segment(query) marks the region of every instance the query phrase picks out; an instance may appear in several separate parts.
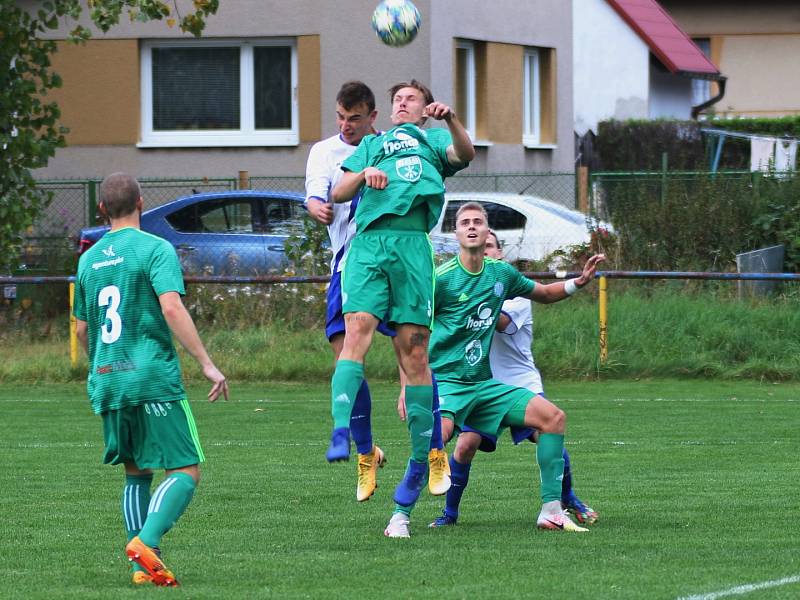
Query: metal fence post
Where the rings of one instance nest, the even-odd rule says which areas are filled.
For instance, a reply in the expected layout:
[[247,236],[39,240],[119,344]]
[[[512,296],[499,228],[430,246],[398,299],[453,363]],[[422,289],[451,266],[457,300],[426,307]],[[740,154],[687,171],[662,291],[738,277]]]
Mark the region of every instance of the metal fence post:
[[69,345],[70,349],[70,364],[73,369],[77,367],[78,361],[77,321],[73,313],[74,301],[75,284],[71,281],[69,284],[69,331],[70,341]]
[[587,215],[589,214],[589,204],[588,200],[589,196],[588,187],[588,167],[584,166],[578,166],[578,207],[579,211]]
[[97,180],[87,180],[87,225],[90,227],[97,224]]
[[607,278],[604,276],[599,276],[599,334],[600,356],[600,363],[605,364],[608,358],[608,338],[607,340],[608,328],[607,301]]

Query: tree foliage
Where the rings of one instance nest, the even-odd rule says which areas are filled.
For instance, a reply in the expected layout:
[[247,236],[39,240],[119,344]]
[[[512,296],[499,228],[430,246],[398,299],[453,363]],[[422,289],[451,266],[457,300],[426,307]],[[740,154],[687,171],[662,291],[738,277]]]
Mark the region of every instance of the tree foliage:
[[[85,4],[79,0],[45,0],[32,9],[22,8],[16,0],[0,0],[0,127],[0,271],[10,270],[15,263],[24,233],[48,204],[50,196],[37,187],[31,171],[45,166],[57,149],[65,145],[65,129],[58,125],[60,113],[56,103],[48,99],[48,91],[62,85],[60,77],[51,71],[51,57],[57,48],[55,40],[45,38],[46,34],[58,28],[63,20],[77,25],[70,31],[70,39],[79,42],[91,37],[91,30],[77,23],[86,7],[90,20],[104,33],[118,23],[123,13],[132,21],[164,20],[169,27],[177,26],[185,32],[199,37],[205,26],[206,18],[216,13],[220,0],[173,0],[169,3],[159,0],[90,0]],[[190,8],[182,13],[181,6]]]

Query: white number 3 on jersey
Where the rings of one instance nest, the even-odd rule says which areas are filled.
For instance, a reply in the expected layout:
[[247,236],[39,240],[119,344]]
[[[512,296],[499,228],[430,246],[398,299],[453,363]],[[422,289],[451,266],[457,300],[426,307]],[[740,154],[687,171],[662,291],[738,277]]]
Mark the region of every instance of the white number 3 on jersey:
[[113,285],[110,285],[103,288],[100,292],[98,298],[98,306],[108,306],[105,322],[101,325],[101,338],[104,343],[109,344],[113,343],[119,339],[122,331],[122,323],[120,315],[117,311],[120,304],[120,295],[119,288]]

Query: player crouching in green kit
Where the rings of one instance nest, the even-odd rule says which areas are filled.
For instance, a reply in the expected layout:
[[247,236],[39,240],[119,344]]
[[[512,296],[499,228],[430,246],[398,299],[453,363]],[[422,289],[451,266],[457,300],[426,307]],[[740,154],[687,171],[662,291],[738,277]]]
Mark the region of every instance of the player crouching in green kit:
[[[134,564],[133,583],[151,583],[161,586],[175,586],[179,582],[161,560],[159,545],[162,536],[175,524],[190,502],[200,477],[198,463],[204,460],[194,420],[183,386],[180,367],[171,333],[202,366],[204,376],[213,383],[208,399],[213,402],[221,395],[228,399],[227,380],[210,359],[180,296],[185,293],[180,264],[174,248],[167,241],[139,230],[142,201],[139,183],[129,175],[118,173],[108,176],[101,185],[100,210],[109,218],[112,229],[81,257],[75,282],[74,305],[78,336],[89,358],[87,388],[93,411],[102,417],[105,445],[104,464],[124,464],[125,478],[121,507],[128,538],[126,554]],[[152,469],[165,468],[165,478],[151,495]]]
[[[532,427],[538,430],[537,460],[540,470],[542,507],[537,520],[538,528],[568,531],[588,531],[574,523],[565,512],[560,502],[564,467],[563,450],[566,417],[563,411],[543,397],[528,389],[504,384],[492,378],[489,349],[504,300],[520,296],[541,303],[552,303],[565,299],[594,278],[597,264],[605,259],[603,255],[591,256],[579,278],[543,285],[526,278],[508,263],[483,256],[489,230],[487,214],[479,203],[469,202],[459,208],[456,217],[456,234],[460,247],[460,255],[437,267],[433,331],[430,343],[431,366],[439,383],[443,440],[449,440],[455,431],[467,426],[473,431],[497,437],[504,427]],[[387,536],[408,538],[411,507],[398,507],[387,529]]]
[[[382,320],[395,329],[398,358],[407,378],[406,400],[412,451],[405,476],[393,495],[397,503],[407,507],[415,502],[428,477],[428,456],[433,424],[432,402],[433,392],[427,351],[433,312],[434,265],[432,248],[427,234],[437,223],[444,204],[444,178],[464,168],[474,157],[474,148],[465,129],[449,106],[435,101],[427,87],[413,80],[394,85],[390,91],[393,128],[382,134],[365,136],[354,153],[343,162],[341,167],[345,172],[330,194],[334,202],[347,202],[363,190],[355,214],[357,231],[347,255],[342,277],[345,338],[332,380],[332,410],[334,429],[326,458],[331,462],[348,459],[350,450],[349,425],[353,404],[364,376],[364,361],[378,323]],[[429,117],[444,122],[448,128],[420,129]]]

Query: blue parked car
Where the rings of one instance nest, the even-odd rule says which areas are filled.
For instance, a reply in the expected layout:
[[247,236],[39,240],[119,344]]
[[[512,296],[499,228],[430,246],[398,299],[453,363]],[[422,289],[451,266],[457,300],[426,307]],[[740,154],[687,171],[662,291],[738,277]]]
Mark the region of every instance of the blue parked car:
[[[177,199],[143,212],[141,218],[141,229],[165,239],[175,246],[185,274],[221,275],[279,274],[288,263],[284,249],[284,243],[290,235],[303,235],[303,219],[307,216],[303,206],[303,195],[261,190],[242,190],[196,194]],[[79,241],[79,253],[83,253],[109,230],[108,225],[81,229]]]
[[[184,273],[198,275],[252,275],[281,274],[288,263],[283,246],[288,237],[304,235],[303,220],[309,218],[303,206],[304,195],[299,194],[259,190],[243,190],[195,194],[177,199],[143,212],[141,218],[141,229],[165,239],[175,245]],[[79,236],[79,254],[83,253],[96,242],[110,229],[107,225],[82,229]],[[431,235],[433,249],[437,254],[458,252],[458,243],[441,234]]]

